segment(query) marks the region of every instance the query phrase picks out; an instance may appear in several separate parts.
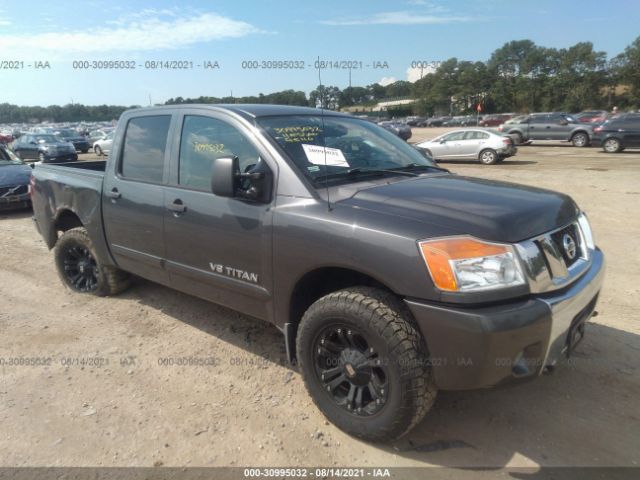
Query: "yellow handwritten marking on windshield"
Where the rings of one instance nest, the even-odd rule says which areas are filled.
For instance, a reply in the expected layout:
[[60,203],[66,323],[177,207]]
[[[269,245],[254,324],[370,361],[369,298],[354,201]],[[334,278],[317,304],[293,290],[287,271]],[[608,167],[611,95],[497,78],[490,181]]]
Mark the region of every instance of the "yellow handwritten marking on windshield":
[[194,142],[194,150],[197,152],[222,153],[224,153],[225,145],[220,143],[204,143]]
[[278,136],[282,136],[285,142],[289,143],[310,142],[314,140],[322,131],[321,127],[312,125],[310,126],[302,126],[280,127],[275,127],[274,130]]

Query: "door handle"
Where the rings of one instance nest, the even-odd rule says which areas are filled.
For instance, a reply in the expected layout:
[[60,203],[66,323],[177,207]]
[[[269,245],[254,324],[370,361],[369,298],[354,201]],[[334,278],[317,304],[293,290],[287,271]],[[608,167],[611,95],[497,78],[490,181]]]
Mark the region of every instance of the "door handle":
[[112,199],[117,199],[121,198],[121,194],[116,187],[111,190],[106,192],[106,196]]
[[183,203],[181,199],[175,199],[174,201],[167,206],[168,210],[169,210],[177,214],[186,212],[187,207]]
[[550,129],[551,127],[550,126],[546,126],[546,129]]

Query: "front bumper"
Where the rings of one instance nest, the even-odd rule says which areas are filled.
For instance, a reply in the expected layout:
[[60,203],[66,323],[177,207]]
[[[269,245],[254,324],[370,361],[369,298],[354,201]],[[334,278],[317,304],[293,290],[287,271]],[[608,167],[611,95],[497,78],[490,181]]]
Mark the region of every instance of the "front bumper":
[[559,292],[534,296],[512,303],[481,307],[462,308],[442,305],[435,305],[409,299],[405,301],[412,312],[425,339],[430,353],[430,362],[438,388],[445,390],[458,390],[484,388],[534,378],[568,352],[570,332],[574,343],[576,332],[593,314],[604,276],[605,257],[600,250],[594,250],[591,267],[578,280]]
[[32,202],[28,193],[25,194],[13,195],[0,197],[0,210],[20,209],[30,207]]

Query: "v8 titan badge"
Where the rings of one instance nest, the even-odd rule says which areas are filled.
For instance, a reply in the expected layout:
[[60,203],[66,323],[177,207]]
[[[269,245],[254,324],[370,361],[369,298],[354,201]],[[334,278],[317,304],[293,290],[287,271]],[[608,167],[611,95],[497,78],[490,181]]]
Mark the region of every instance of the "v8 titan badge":
[[210,262],[209,265],[210,269],[214,272],[223,275],[233,278],[253,283],[258,284],[259,277],[257,273],[249,272],[239,269]]

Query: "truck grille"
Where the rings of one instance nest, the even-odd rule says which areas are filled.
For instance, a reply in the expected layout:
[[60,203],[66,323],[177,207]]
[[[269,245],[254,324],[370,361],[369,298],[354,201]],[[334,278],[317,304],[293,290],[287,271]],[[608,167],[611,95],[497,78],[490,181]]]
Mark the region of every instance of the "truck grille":
[[559,229],[548,233],[538,238],[535,242],[542,253],[547,267],[553,279],[562,279],[568,277],[570,273],[570,269],[579,262],[587,259],[587,251],[579,227],[576,222]]
[[531,293],[546,293],[566,287],[582,276],[591,266],[592,250],[587,246],[584,235],[577,220],[562,227],[523,241],[516,244],[529,285]]
[[[577,262],[580,258],[584,256],[584,252],[582,251],[581,238],[576,224],[572,224],[564,228],[551,234],[551,238],[564,260],[567,267],[570,267]],[[569,250],[572,242],[573,248],[573,252],[570,257]],[[571,242],[564,242],[570,237]],[[569,243],[568,247],[565,243]]]
[[4,187],[0,187],[0,197],[10,197],[10,196],[26,194],[28,191],[28,185],[20,185],[18,186]]

